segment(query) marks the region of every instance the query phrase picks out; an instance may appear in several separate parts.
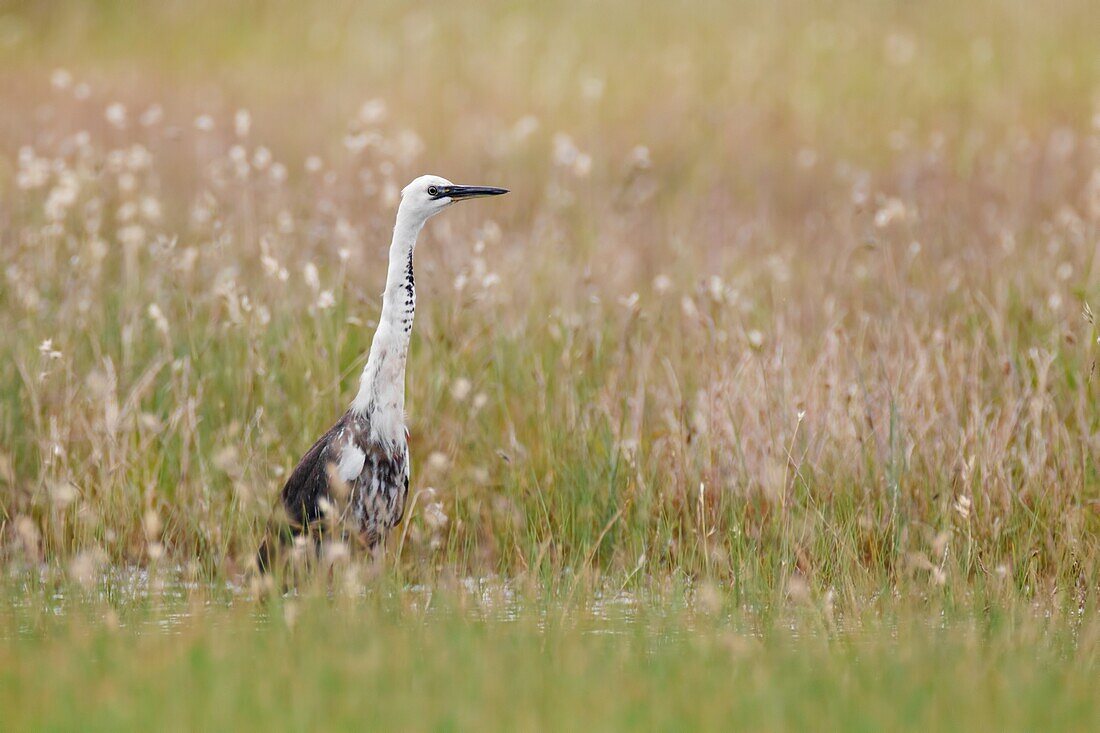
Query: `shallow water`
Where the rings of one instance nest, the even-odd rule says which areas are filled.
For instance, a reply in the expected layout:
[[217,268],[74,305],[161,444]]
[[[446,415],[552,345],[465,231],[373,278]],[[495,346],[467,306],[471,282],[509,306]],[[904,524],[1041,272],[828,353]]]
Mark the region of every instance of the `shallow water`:
[[[632,634],[643,626],[646,636],[655,641],[675,641],[703,631],[724,628],[742,638],[761,639],[767,631],[780,632],[784,644],[796,645],[809,639],[842,638],[859,647],[870,622],[876,638],[896,637],[898,620],[887,612],[845,615],[817,603],[790,604],[771,614],[764,604],[741,603],[734,607],[728,599],[685,583],[673,591],[632,590],[610,581],[599,587],[570,588],[566,581],[558,591],[541,591],[498,576],[471,577],[439,584],[412,583],[398,588],[386,582],[331,586],[317,592],[291,589],[282,594],[277,605],[258,601],[254,587],[245,576],[221,581],[201,580],[182,566],[111,566],[102,568],[93,583],[81,586],[56,567],[9,569],[6,585],[0,587],[0,639],[38,633],[43,615],[60,619],[70,614],[102,614],[104,621],[135,634],[180,635],[190,621],[199,618],[205,626],[253,625],[256,629],[285,621],[285,610],[323,599],[339,602],[379,602],[417,624],[459,615],[470,621],[497,623],[531,623],[542,632],[564,626],[592,636]],[[929,633],[946,632],[967,619],[951,618],[944,610],[917,615]],[[1034,620],[1051,619],[1051,608],[1034,604],[1029,612]],[[1080,626],[1088,613],[1082,608],[1063,616],[1073,626]],[[878,602],[871,597],[868,608]]]
[[[245,577],[219,582],[198,580],[182,566],[150,568],[135,566],[113,566],[101,569],[94,582],[83,587],[73,583],[57,569],[43,566],[33,570],[13,570],[9,575],[6,612],[33,619],[38,612],[61,617],[77,608],[101,605],[105,613],[110,609],[142,610],[117,619],[118,626],[139,633],[175,634],[191,617],[202,615],[205,623],[218,623],[219,614],[208,611],[248,608],[258,627],[271,621],[270,608],[257,602],[253,588]],[[455,587],[443,588],[421,583],[407,585],[396,590],[389,586],[381,590],[367,583],[349,592],[347,588],[329,591],[329,597],[345,599],[378,597],[378,592],[413,616],[429,619],[452,611],[458,595],[463,614],[474,620],[509,623],[537,615],[539,627],[584,618],[587,634],[617,634],[639,619],[644,606],[648,616],[661,615],[664,603],[648,603],[644,595],[615,586],[586,591],[576,604],[571,597],[535,596],[519,590],[513,580],[490,576],[462,578]],[[0,633],[31,634],[34,622],[28,621],[14,625],[0,625]],[[293,604],[305,598],[294,588],[283,593],[282,602]]]

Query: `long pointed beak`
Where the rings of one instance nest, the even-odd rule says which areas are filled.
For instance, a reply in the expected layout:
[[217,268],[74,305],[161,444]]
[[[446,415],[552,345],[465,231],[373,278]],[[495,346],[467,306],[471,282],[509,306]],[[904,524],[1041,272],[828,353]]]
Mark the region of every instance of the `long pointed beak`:
[[454,200],[490,196],[495,196],[508,193],[508,189],[494,187],[478,186],[452,185],[454,186],[445,187],[441,193],[441,197],[448,197]]

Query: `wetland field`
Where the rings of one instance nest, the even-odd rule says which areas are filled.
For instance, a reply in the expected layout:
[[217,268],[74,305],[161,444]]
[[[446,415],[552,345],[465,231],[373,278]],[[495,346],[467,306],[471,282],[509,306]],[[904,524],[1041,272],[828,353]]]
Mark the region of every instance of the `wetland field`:
[[[1100,726],[1100,51],[1096,2],[626,2],[395,2],[0,0],[0,730],[1097,730]],[[256,577],[253,563],[288,471],[353,398],[378,317],[394,213],[403,185],[423,172],[512,191],[429,222],[416,249],[417,310],[407,370],[411,502],[380,554],[332,540],[295,580]]]

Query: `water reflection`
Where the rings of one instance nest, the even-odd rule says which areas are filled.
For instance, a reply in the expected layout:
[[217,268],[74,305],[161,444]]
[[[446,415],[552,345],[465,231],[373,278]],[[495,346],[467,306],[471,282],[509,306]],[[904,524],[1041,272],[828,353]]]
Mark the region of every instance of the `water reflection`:
[[[258,627],[283,614],[272,614],[271,604],[258,602],[257,586],[246,576],[217,581],[203,580],[184,567],[111,566],[102,569],[94,583],[83,585],[72,582],[61,570],[48,567],[10,572],[1,615],[9,615],[14,623],[0,624],[0,634],[33,634],[42,614],[60,618],[70,613],[99,609],[105,614],[115,609],[125,612],[111,622],[134,633],[178,634],[191,618],[202,615],[203,624],[240,623],[240,614],[209,613],[234,608],[250,616]],[[562,583],[565,590],[554,593],[533,591],[511,579],[490,576],[470,577],[439,584],[415,583],[397,587],[388,583],[362,583],[349,592],[347,585],[334,583],[323,592],[332,600],[379,600],[425,621],[458,611],[474,620],[505,623],[534,618],[541,629],[561,624],[579,625],[584,634],[619,634],[639,618],[644,605],[647,618],[674,613],[668,603],[647,603],[646,595],[608,583],[607,587],[572,589],[568,582]],[[306,602],[313,590],[301,591],[293,587],[276,596],[277,603],[296,604]]]

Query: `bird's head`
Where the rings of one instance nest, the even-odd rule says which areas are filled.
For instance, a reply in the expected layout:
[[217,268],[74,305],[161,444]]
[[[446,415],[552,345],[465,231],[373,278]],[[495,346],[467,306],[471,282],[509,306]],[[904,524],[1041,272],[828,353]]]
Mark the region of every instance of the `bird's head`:
[[507,189],[482,186],[457,185],[441,177],[433,175],[423,175],[410,182],[402,191],[401,210],[425,220],[446,208],[457,201],[479,197],[500,195],[507,193]]

